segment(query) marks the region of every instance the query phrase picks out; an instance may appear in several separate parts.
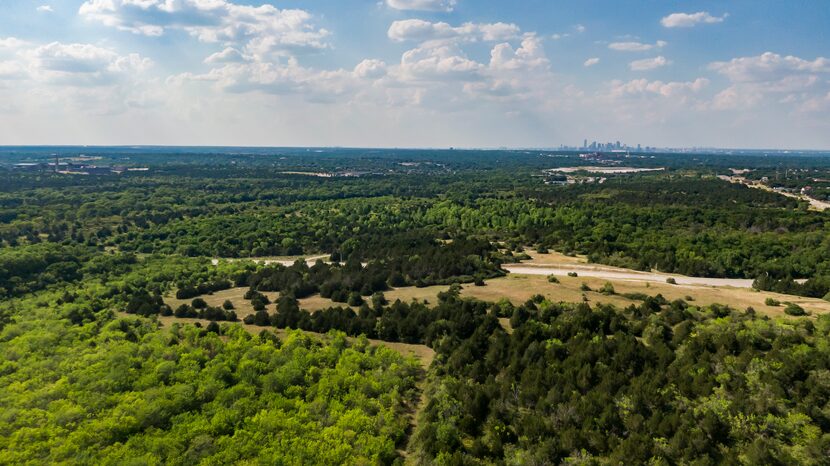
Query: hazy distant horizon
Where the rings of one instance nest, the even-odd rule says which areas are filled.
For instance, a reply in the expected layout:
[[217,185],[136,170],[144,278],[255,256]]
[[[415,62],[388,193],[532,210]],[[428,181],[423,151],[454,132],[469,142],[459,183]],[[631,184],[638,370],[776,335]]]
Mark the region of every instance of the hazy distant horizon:
[[[167,148],[180,149],[217,149],[221,150],[238,149],[277,150],[283,149],[329,150],[417,150],[436,151],[458,150],[469,151],[525,151],[534,150],[550,152],[564,151],[571,152],[579,152],[590,151],[590,149],[575,147],[560,148],[556,147],[476,147],[452,146],[448,147],[412,146],[407,147],[401,146],[321,146],[303,145],[299,146],[285,145],[204,145],[182,144],[20,144],[6,145],[0,144],[0,151],[18,148],[27,149],[43,148],[48,149],[80,149],[84,148],[103,149],[163,149]],[[746,152],[805,153],[830,154],[830,149],[794,148],[708,147],[651,147],[656,151],[665,151],[690,154],[712,152]],[[633,148],[630,152],[637,152]]]

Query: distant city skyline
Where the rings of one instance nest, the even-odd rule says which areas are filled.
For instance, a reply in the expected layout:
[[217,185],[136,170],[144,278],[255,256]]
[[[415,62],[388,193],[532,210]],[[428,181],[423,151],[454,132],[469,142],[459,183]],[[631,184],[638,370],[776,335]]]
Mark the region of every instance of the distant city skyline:
[[0,4],[0,144],[48,144],[411,147],[578,147],[586,134],[590,142],[641,141],[642,146],[789,149],[830,149],[830,12],[826,0],[787,2],[769,0],[619,1],[528,0],[515,4],[490,0],[296,0],[274,1],[252,0],[37,0]]

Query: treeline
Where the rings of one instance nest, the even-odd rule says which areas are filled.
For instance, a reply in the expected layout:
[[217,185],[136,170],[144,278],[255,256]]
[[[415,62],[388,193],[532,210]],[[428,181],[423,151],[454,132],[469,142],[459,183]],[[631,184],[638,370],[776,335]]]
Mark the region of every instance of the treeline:
[[813,277],[802,282],[797,282],[791,277],[776,279],[767,274],[764,274],[753,281],[753,288],[758,290],[816,298],[821,298],[830,301],[830,276],[823,276]]
[[[490,257],[497,250],[488,240],[459,237],[444,243],[432,239],[403,241],[398,244],[397,255],[387,256],[391,251],[371,252],[367,250],[353,251],[343,264],[318,261],[310,267],[304,260],[298,260],[292,265],[287,267],[280,264],[263,267],[247,275],[238,275],[235,279],[237,286],[248,286],[259,291],[279,291],[297,298],[303,298],[319,292],[322,296],[338,302],[346,302],[351,295],[368,296],[394,287],[409,286],[424,286],[466,282],[503,275],[497,260]],[[360,259],[370,260],[364,266]],[[332,258],[338,259],[339,255],[335,253]]]
[[485,320],[499,325],[492,311],[494,304],[472,300],[463,300],[459,297],[460,287],[454,284],[447,292],[438,293],[438,302],[434,307],[419,301],[407,303],[397,300],[389,306],[382,294],[374,294],[371,305],[364,302],[357,312],[347,307],[333,307],[311,313],[301,310],[296,299],[286,296],[278,300],[275,314],[263,310],[245,318],[245,323],[263,326],[274,326],[281,329],[290,328],[325,333],[331,330],[338,330],[352,336],[364,335],[371,338],[392,342],[401,342],[433,346],[443,339],[462,340],[470,337],[473,331]]

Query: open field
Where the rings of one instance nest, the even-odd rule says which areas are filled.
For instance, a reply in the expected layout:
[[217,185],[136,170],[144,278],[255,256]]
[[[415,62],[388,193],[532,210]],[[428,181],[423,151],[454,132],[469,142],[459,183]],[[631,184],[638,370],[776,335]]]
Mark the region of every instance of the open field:
[[692,277],[676,274],[640,271],[599,264],[588,263],[584,257],[570,256],[555,252],[542,254],[529,249],[527,253],[533,259],[517,264],[507,264],[502,267],[514,274],[566,276],[570,273],[576,273],[581,277],[590,277],[606,279],[613,282],[631,280],[658,283],[665,283],[667,279],[672,278],[680,285],[694,285],[725,286],[739,288],[751,288],[753,280],[747,279]]
[[[605,303],[624,307],[639,301],[624,298],[623,294],[638,293],[649,295],[661,294],[668,300],[692,298],[692,302],[697,305],[723,304],[741,310],[751,307],[758,312],[772,316],[783,315],[784,306],[770,306],[764,303],[768,297],[782,303],[794,302],[813,314],[830,313],[830,302],[819,299],[757,291],[751,288],[751,280],[715,279],[637,271],[589,263],[585,257],[569,256],[555,252],[541,254],[532,250],[526,250],[532,260],[504,266],[512,272],[509,276],[486,280],[486,286],[462,285],[462,296],[470,297],[493,302],[506,298],[516,305],[522,303],[538,293],[553,301],[574,302]],[[414,300],[437,303],[437,294],[448,289],[445,284],[420,288],[406,287],[390,290],[384,293],[388,301],[400,300],[406,302]],[[240,319],[254,312],[248,300],[242,299],[247,288],[239,287],[202,296],[209,305],[220,306],[227,299],[231,300]],[[317,295],[298,300],[302,310],[313,312],[335,306],[350,307],[343,303],[337,303]],[[607,281],[613,284],[616,294],[608,295],[597,292]],[[164,301],[174,308],[191,300],[181,300],[167,297]],[[278,298],[278,292],[265,292],[273,304]],[[551,283],[546,279],[549,274],[556,275],[560,283]],[[675,278],[677,284],[666,284],[667,277]],[[267,305],[268,312],[275,312],[274,304]],[[568,272],[577,272],[577,277],[566,276]],[[582,291],[583,284],[594,291]]]
[[[221,307],[225,300],[230,300],[234,305],[234,309],[237,315],[241,319],[255,312],[249,300],[244,299],[244,295],[248,288],[246,287],[238,287],[199,296],[210,306]],[[186,299],[178,299],[173,296],[167,296],[163,299],[174,310],[182,304],[190,304],[194,298]],[[266,295],[273,304],[279,296],[279,292],[263,292],[262,294]],[[270,309],[274,305],[269,305]]]
[[485,287],[464,286],[463,295],[489,300],[506,297],[516,304],[525,301],[535,294],[541,294],[554,301],[578,302],[582,300],[581,285],[584,283],[593,290],[597,290],[610,281],[614,286],[617,295],[604,295],[595,291],[583,292],[591,304],[599,302],[623,306],[639,303],[620,295],[630,293],[643,293],[649,295],[662,294],[667,300],[684,299],[688,296],[693,298],[692,305],[724,304],[739,310],[751,307],[760,313],[772,316],[783,315],[784,306],[767,306],[764,301],[769,297],[782,302],[792,302],[815,314],[830,313],[830,302],[813,298],[807,298],[742,288],[689,285],[674,285],[632,280],[609,280],[593,277],[559,277],[560,284],[549,283],[545,276],[512,274],[508,276],[487,281]]

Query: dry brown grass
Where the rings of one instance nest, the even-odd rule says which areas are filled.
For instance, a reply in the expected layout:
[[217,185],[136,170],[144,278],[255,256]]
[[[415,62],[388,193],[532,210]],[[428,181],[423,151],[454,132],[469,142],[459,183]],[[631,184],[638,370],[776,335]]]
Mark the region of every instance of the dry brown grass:
[[[674,285],[632,280],[620,280],[616,281],[590,277],[558,277],[560,284],[549,283],[545,276],[511,274],[506,277],[488,280],[486,287],[477,287],[470,285],[464,285],[462,295],[490,301],[505,297],[515,304],[522,303],[535,294],[540,294],[553,301],[580,302],[584,293],[590,303],[605,303],[623,306],[640,303],[626,298],[621,294],[638,293],[653,295],[662,294],[667,300],[684,299],[688,296],[694,298],[690,304],[699,305],[722,304],[740,310],[751,307],[760,313],[772,316],[783,316],[784,305],[776,307],[765,305],[765,299],[770,297],[783,303],[788,301],[798,304],[814,314],[830,313],[830,302],[813,298],[807,298],[742,288],[684,285]],[[604,295],[595,291],[583,292],[579,289],[584,282],[593,290],[598,290],[609,280],[614,286],[617,295]]]
[[318,293],[312,296],[298,300],[300,308],[307,311],[312,312],[333,307],[352,308],[356,313],[359,307],[349,306],[347,304],[335,302],[327,298],[323,298]]
[[524,252],[531,257],[531,260],[526,260],[521,262],[522,264],[533,265],[562,264],[587,264],[589,263],[586,256],[580,255],[569,256],[556,251],[550,251],[547,253],[538,253],[535,249],[527,248]]
[[[549,284],[545,276],[511,274],[506,277],[487,281],[489,290],[476,290],[465,285],[465,294],[484,299],[491,299],[501,292],[514,303],[523,302],[537,292],[553,300],[560,301],[581,301],[580,285],[584,282],[592,289],[597,290],[606,282],[610,282],[614,285],[617,295],[607,296],[592,292],[586,293],[590,302],[598,302],[625,305],[635,302],[618,295],[631,293],[642,293],[648,295],[662,294],[667,300],[684,299],[689,295],[694,300],[691,304],[701,305],[720,304],[741,310],[751,307],[760,313],[771,316],[785,316],[783,310],[785,306],[769,306],[764,303],[768,297],[781,302],[794,302],[814,314],[830,313],[830,302],[819,299],[801,297],[727,286],[679,285],[630,279],[618,280],[593,277],[579,277],[557,276],[561,284]],[[553,251],[542,255],[531,248],[525,251],[532,259],[521,263],[531,265],[548,265],[552,264],[571,265],[579,264],[589,265],[586,256],[569,256]],[[599,269],[610,267],[599,264],[589,264]]]
[[[215,292],[214,293],[200,296],[210,306],[221,307],[225,300],[230,300],[234,305],[237,316],[241,319],[255,312],[249,300],[244,299],[244,295],[248,288],[246,287],[238,287]],[[164,298],[165,303],[169,305],[174,310],[182,304],[190,304],[193,299],[178,299],[173,296],[169,296]],[[273,304],[279,296],[279,292],[263,292],[262,294],[266,295]],[[274,312],[274,305],[272,304],[267,307],[270,312]]]
[[[642,293],[650,296],[661,294],[670,301],[692,297],[691,304],[700,305],[722,304],[740,310],[751,307],[760,313],[771,316],[784,316],[784,306],[768,306],[765,302],[768,297],[782,303],[794,302],[813,314],[830,313],[830,302],[819,299],[794,296],[742,288],[689,285],[674,285],[634,280],[611,280],[593,277],[557,277],[561,283],[549,283],[546,276],[511,274],[505,277],[488,280],[483,287],[466,284],[462,285],[462,296],[495,302],[505,297],[517,306],[538,293],[555,302],[582,302],[585,296],[589,304],[604,303],[623,307],[640,302],[621,295],[631,293]],[[426,301],[432,304],[436,303],[438,293],[448,290],[448,286],[440,285],[420,288],[414,287],[399,288],[385,292],[386,299],[393,303],[397,298],[406,303],[413,300]],[[248,288],[235,288],[201,296],[210,306],[220,306],[227,299],[231,300],[240,319],[254,312],[250,302],[242,297]],[[299,300],[301,309],[312,312],[335,306],[350,307],[357,312],[357,307],[331,301],[318,295]],[[607,282],[612,282],[616,295],[605,295],[597,291]],[[178,305],[192,301],[165,297],[165,302],[175,309]],[[265,292],[273,303],[278,297],[278,292]],[[584,282],[592,291],[582,291],[581,287]],[[275,312],[274,304],[267,306],[268,312]]]

